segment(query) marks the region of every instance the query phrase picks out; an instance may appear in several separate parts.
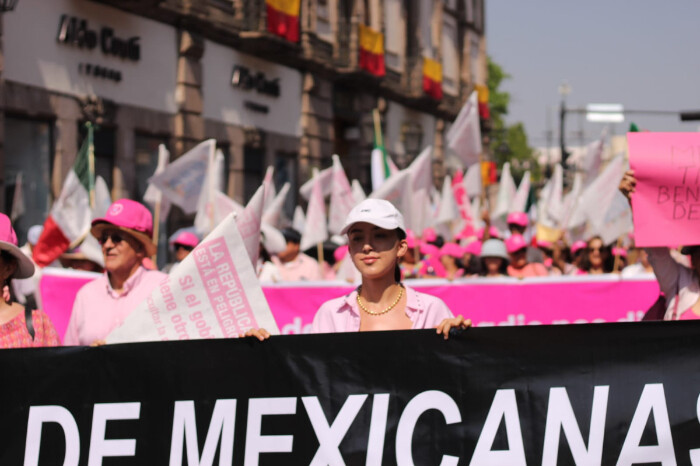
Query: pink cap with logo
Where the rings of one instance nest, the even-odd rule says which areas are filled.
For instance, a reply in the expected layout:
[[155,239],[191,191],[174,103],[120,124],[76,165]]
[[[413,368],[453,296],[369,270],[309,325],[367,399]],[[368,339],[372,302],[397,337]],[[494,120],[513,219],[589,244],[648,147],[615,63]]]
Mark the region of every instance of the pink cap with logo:
[[508,215],[506,220],[508,224],[514,224],[523,227],[528,227],[528,218],[526,213],[522,212],[513,212]]
[[505,241],[506,248],[508,253],[513,253],[519,250],[527,247],[527,244],[525,240],[522,235],[518,234],[514,234],[507,239]]
[[147,255],[151,256],[155,254],[156,248],[152,240],[152,233],[153,225],[151,213],[145,206],[138,202],[128,199],[121,199],[112,203],[104,217],[93,220],[91,232],[95,237],[99,239],[102,233],[106,228],[115,227],[129,233],[142,243],[146,250]]

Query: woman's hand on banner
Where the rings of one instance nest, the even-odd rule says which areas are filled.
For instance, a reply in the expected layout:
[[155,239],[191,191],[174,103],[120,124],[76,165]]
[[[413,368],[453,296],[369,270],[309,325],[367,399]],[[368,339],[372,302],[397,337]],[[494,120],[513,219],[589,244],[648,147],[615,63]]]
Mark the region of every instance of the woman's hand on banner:
[[244,333],[241,333],[240,336],[241,338],[250,337],[254,337],[261,341],[263,341],[270,338],[270,333],[262,327],[258,329],[251,329]]
[[462,315],[458,315],[457,317],[444,319],[436,328],[437,334],[442,334],[446,341],[449,337],[450,330],[454,328],[462,330],[469,327],[473,324],[470,319],[465,319]]
[[95,347],[102,346],[106,345],[106,341],[102,339],[98,340],[96,340],[91,343],[90,346],[91,347]]
[[631,198],[631,194],[635,192],[636,184],[637,181],[633,170],[626,171],[621,180],[619,185],[619,189],[625,196],[629,201]]

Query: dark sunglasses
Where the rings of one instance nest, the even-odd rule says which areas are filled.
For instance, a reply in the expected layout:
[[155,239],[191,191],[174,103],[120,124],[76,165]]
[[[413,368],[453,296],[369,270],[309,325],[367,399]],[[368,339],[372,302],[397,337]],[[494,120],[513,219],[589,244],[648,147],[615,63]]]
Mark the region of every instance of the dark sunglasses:
[[191,251],[195,248],[192,246],[184,245],[180,244],[176,244],[176,249],[182,249],[187,251]]
[[111,239],[112,243],[116,245],[117,244],[124,240],[124,236],[121,234],[117,232],[114,232],[110,233],[103,233],[100,238],[99,241],[100,244],[103,245],[107,242],[108,239]]
[[594,247],[589,247],[589,251],[591,252],[596,251],[602,251],[602,247],[598,247],[592,248]]

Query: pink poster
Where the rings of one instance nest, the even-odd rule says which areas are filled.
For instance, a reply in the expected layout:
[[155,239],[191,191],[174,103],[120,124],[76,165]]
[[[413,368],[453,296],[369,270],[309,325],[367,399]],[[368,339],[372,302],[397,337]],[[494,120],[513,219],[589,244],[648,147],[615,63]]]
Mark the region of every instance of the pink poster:
[[[473,321],[476,326],[526,325],[639,321],[659,296],[659,287],[653,276],[631,279],[623,279],[615,274],[601,277],[552,277],[523,280],[509,279],[465,279],[452,283],[442,280],[410,280],[405,283],[419,291],[440,297],[455,314],[461,314]],[[281,334],[309,333],[314,314],[323,302],[350,292],[354,288],[338,283],[318,282],[312,283],[277,285],[264,285],[263,290]],[[69,276],[45,274],[41,283],[44,307],[62,336],[65,331],[75,293],[88,279],[83,276]]]
[[628,140],[630,167],[635,171],[637,186],[632,201],[636,245],[641,247],[691,245],[700,244],[700,133],[628,133]]

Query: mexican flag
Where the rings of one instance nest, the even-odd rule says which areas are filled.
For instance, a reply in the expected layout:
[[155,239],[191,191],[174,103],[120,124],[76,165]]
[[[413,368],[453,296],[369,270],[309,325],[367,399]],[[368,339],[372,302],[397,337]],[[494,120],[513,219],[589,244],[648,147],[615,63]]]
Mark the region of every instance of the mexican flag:
[[53,205],[44,225],[44,229],[33,251],[33,260],[41,267],[47,266],[55,260],[66,250],[79,244],[88,234],[91,227],[95,180],[94,167],[94,156],[93,127],[88,125],[88,134],[79,152],[75,162],[64,182],[60,195]]
[[374,125],[374,148],[371,154],[371,173],[372,191],[376,191],[383,183],[387,179],[393,174],[399,171],[388,155],[384,146],[383,138],[379,114],[378,110],[375,109],[373,113]]

